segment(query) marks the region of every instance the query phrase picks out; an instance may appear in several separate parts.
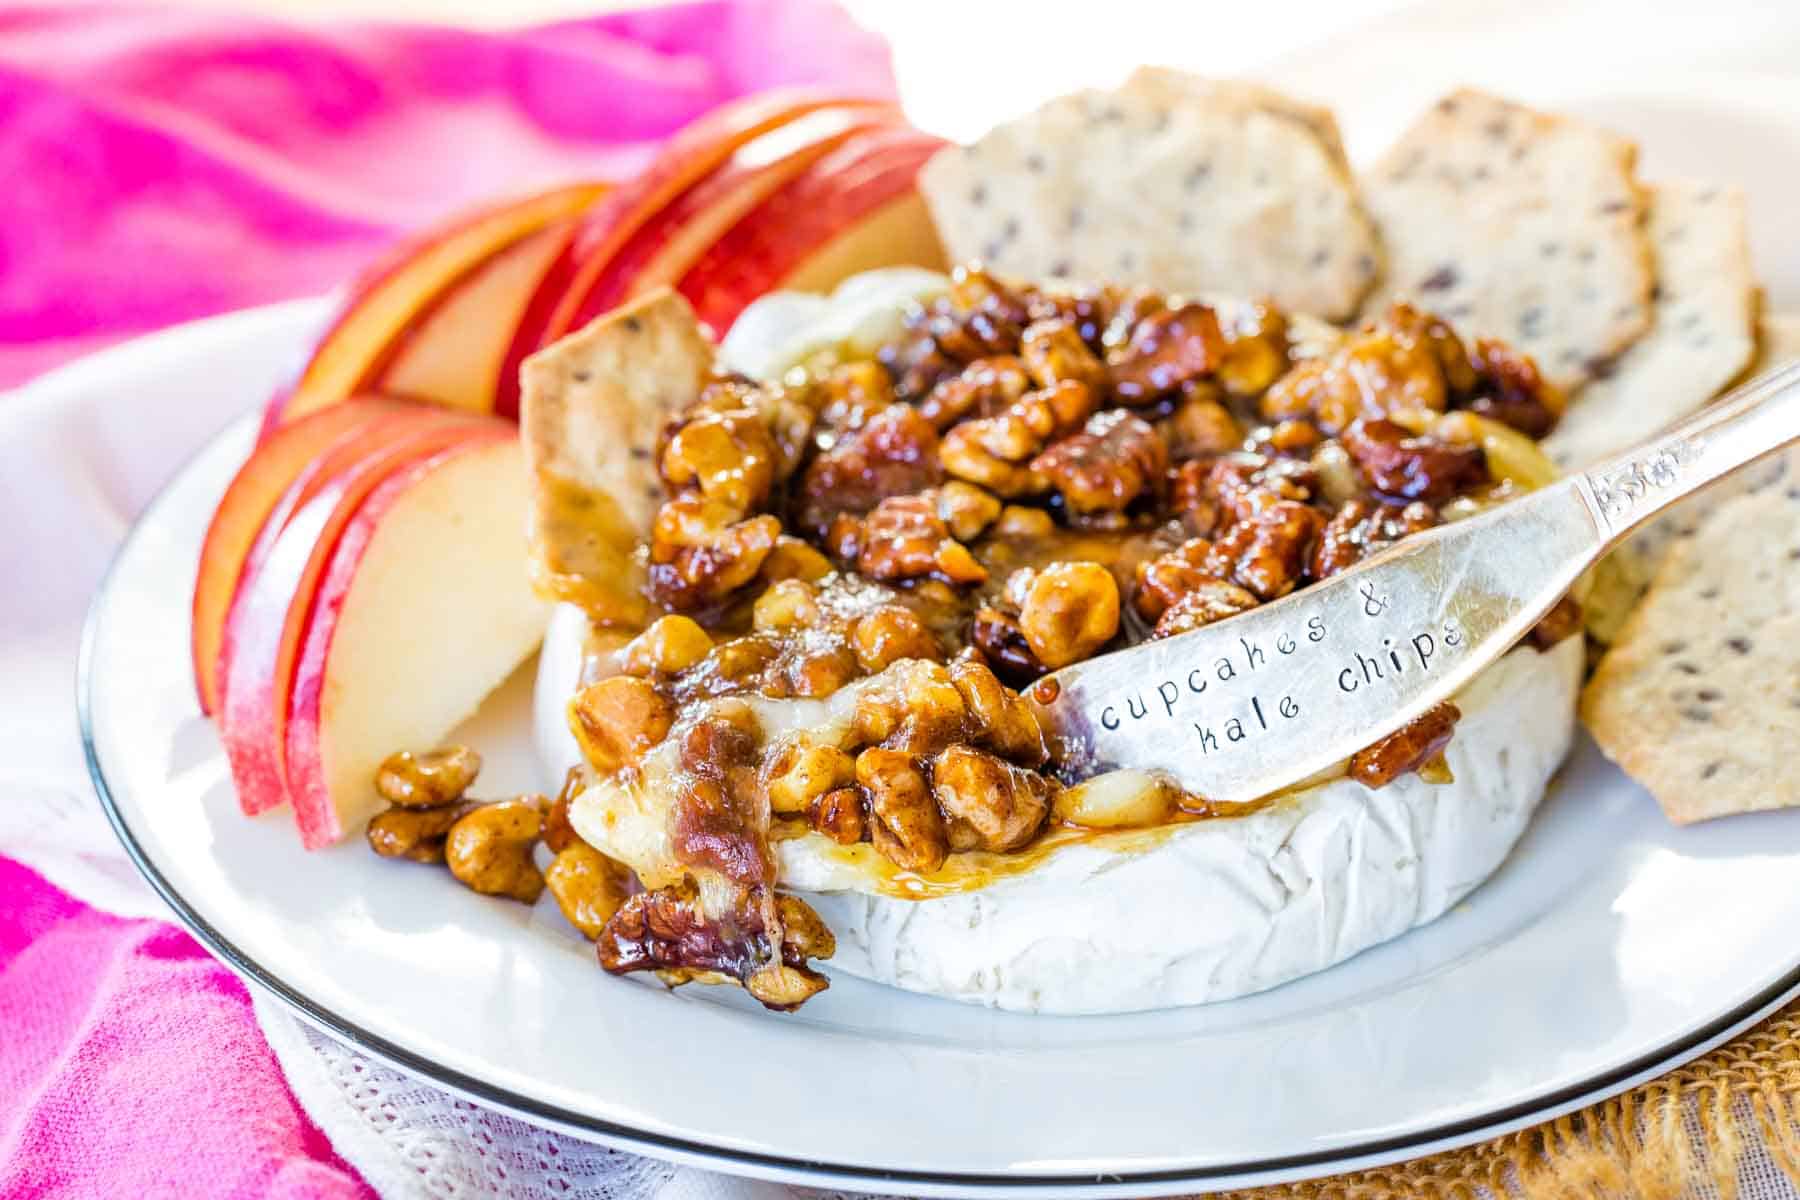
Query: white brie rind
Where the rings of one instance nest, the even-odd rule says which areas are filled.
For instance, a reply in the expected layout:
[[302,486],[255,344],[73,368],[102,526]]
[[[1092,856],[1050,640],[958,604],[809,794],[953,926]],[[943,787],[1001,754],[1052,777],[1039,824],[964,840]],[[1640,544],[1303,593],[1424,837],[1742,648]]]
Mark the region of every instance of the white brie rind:
[[[775,844],[783,888],[803,893],[836,935],[838,948],[828,967],[905,989],[1020,1011],[1075,1014],[1125,1012],[1226,1000],[1314,973],[1442,915],[1499,867],[1521,834],[1570,746],[1584,651],[1582,638],[1568,638],[1546,654],[1521,646],[1487,670],[1456,700],[1463,714],[1445,756],[1455,781],[1432,785],[1411,774],[1375,791],[1345,779],[1292,793],[1251,814],[1077,839],[1035,857],[1025,871],[998,872],[983,886],[909,900],[903,875],[870,869],[871,847],[843,848],[814,833]],[[846,346],[865,352],[899,333],[903,306],[942,290],[943,277],[902,269],[847,280],[831,298],[775,294],[747,308],[725,341],[721,358],[734,369],[768,379],[822,350]],[[535,712],[540,756],[554,780],[580,759],[567,725],[567,702],[577,688],[591,630],[584,612],[565,603],[554,612],[540,661]],[[575,799],[570,817],[580,836],[626,863],[668,862],[666,831],[644,796],[603,780]],[[860,686],[852,684],[825,701],[751,701],[768,737],[799,728],[827,742],[848,723]],[[644,763],[647,782],[662,774],[657,760],[674,752],[665,742]]]

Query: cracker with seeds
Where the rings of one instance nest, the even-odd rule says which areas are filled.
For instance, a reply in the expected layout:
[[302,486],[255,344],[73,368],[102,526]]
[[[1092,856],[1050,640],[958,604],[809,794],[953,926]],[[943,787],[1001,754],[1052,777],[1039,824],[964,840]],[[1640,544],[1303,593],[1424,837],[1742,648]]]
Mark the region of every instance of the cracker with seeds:
[[1581,391],[1543,447],[1564,470],[1583,468],[1640,442],[1673,421],[1700,408],[1738,376],[1755,355],[1755,282],[1751,266],[1744,198],[1737,190],[1696,183],[1658,184],[1651,189],[1648,226],[1655,260],[1656,281],[1650,330],[1604,373]]
[[1364,304],[1364,314],[1380,314],[1393,299],[1405,297],[1451,321],[1462,333],[1495,336],[1530,354],[1548,379],[1571,392],[1599,374],[1651,327],[1652,259],[1644,225],[1646,200],[1634,176],[1635,146],[1573,119],[1549,115],[1479,92],[1464,89],[1441,100],[1417,121],[1364,179],[1364,196],[1385,244],[1388,266],[1384,281]]
[[[1603,646],[1612,644],[1673,542],[1693,536],[1704,519],[1722,504],[1747,493],[1760,492],[1800,480],[1800,447],[1793,447],[1734,473],[1686,500],[1630,536],[1595,569],[1595,586],[1583,605],[1588,636]],[[1800,314],[1766,314],[1757,325],[1756,359],[1747,374],[1757,374],[1800,359]]]
[[528,358],[521,368],[521,432],[534,482],[532,534],[534,582],[547,597],[577,603],[603,624],[638,625],[649,615],[636,548],[649,534],[663,495],[654,454],[665,420],[696,400],[712,370],[714,353],[685,298],[667,289],[661,289],[601,317]]
[[1671,820],[1683,824],[1735,813],[1800,805],[1800,631],[1800,486],[1790,484],[1735,498],[1708,515],[1693,536],[1678,541],[1582,695],[1582,718],[1608,757],[1654,794]]
[[1025,278],[1141,284],[1181,293],[1221,292],[1270,298],[1283,307],[1339,320],[1352,314],[1379,272],[1378,247],[1330,113],[1252,85],[1212,82],[1166,70],[1142,71],[1120,89],[1066,95],[970,144],[941,152],[921,171],[920,186],[952,260],[980,259],[998,273]]

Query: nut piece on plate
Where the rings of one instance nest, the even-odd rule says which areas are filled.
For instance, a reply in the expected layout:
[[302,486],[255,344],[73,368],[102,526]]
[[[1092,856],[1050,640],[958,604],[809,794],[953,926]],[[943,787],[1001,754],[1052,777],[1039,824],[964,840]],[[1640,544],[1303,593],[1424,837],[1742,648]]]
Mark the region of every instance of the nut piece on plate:
[[521,427],[528,463],[536,481],[532,529],[534,583],[545,596],[577,603],[604,624],[642,624],[650,614],[640,590],[644,573],[633,554],[655,519],[663,494],[656,466],[657,440],[668,417],[694,403],[712,369],[713,351],[686,300],[664,288],[620,308],[528,358],[522,368]]
[[1646,198],[1634,175],[1636,148],[1627,141],[1573,119],[1544,114],[1480,92],[1463,89],[1441,100],[1416,121],[1363,180],[1365,201],[1379,226],[1389,262],[1385,280],[1364,303],[1364,314],[1379,314],[1395,297],[1407,297],[1450,320],[1466,333],[1503,338],[1531,356],[1552,382],[1569,391],[1598,376],[1651,326],[1651,244],[1644,233]]
[[1039,279],[1143,284],[1188,294],[1223,288],[1336,320],[1350,316],[1379,273],[1379,249],[1370,219],[1362,207],[1331,114],[1250,84],[1212,81],[1162,69],[1140,71],[1121,89],[1070,94],[993,130],[971,146],[940,151],[920,173],[919,182],[952,260],[980,259],[1000,274]]
[[1609,454],[1621,451],[1708,402],[1741,373],[1755,355],[1755,280],[1751,263],[1744,196],[1734,189],[1689,182],[1656,185],[1650,189],[1649,228],[1657,280],[1650,330],[1615,362],[1609,371],[1583,388],[1543,447],[1564,470],[1588,466]]
[[1736,498],[1708,516],[1692,536],[1676,542],[1644,599],[1596,670],[1582,697],[1582,717],[1605,754],[1654,794],[1672,821],[1684,824],[1724,815],[1800,804],[1800,657],[1800,572],[1792,569],[1800,550],[1800,500],[1789,490],[1775,488]]

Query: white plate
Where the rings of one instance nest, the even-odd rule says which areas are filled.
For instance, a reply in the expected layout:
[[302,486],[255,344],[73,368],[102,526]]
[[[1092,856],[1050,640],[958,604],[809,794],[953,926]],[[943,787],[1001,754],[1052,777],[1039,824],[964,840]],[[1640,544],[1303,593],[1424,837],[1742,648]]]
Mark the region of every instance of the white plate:
[[[407,1070],[495,1106],[612,1144],[721,1169],[832,1187],[937,1194],[1135,1195],[1190,1192],[1325,1174],[1473,1142],[1613,1094],[1703,1052],[1800,993],[1800,813],[1770,813],[1678,831],[1584,739],[1517,851],[1493,880],[1440,921],[1321,974],[1246,1000],[1197,1009],[1101,1018],[1030,1017],[963,1008],[842,977],[796,1016],[769,1015],[736,992],[609,979],[547,900],[535,911],[472,895],[439,872],[379,860],[357,844],[307,856],[282,812],[247,821],[237,813],[217,738],[195,709],[187,661],[189,591],[206,517],[251,438],[247,419],[208,446],[149,509],[123,549],[91,613],[81,665],[82,722],[96,784],[127,850],[197,936],[232,967],[318,1025]],[[198,430],[261,395],[304,346],[321,313],[317,305],[290,305],[188,326],[90,359],[28,388],[35,403],[66,404],[100,428],[128,402],[168,427]],[[1800,88],[1769,95],[1722,87],[1684,94],[1682,123],[1640,95],[1575,105],[1646,137],[1646,164],[1743,183],[1757,201],[1760,266],[1780,301],[1799,297],[1800,243],[1770,233],[1793,160],[1771,152],[1770,128],[1799,129]],[[530,758],[527,671],[467,731],[490,761],[485,787],[542,786]],[[1205,919],[1205,914],[1156,914],[1146,920]]]
[[[227,963],[319,1025],[408,1070],[491,1104],[614,1144],[725,1169],[848,1188],[903,1188],[911,1193],[1174,1193],[1320,1174],[1472,1141],[1602,1097],[1696,1055],[1800,992],[1794,929],[1800,925],[1800,816],[1777,812],[1678,831],[1585,741],[1517,852],[1494,879],[1444,919],[1332,970],[1258,996],[1211,1007],[1107,1018],[1028,1017],[970,1008],[881,988],[842,975],[797,1016],[769,1015],[735,991],[695,986],[677,991],[606,976],[547,899],[534,910],[473,895],[437,871],[378,859],[357,843],[310,855],[300,851],[285,811],[248,821],[237,812],[219,742],[194,703],[187,656],[189,594],[204,524],[252,435],[247,419],[211,443],[150,507],[123,548],[91,613],[81,661],[81,713],[95,782],[126,848],[195,934]],[[110,392],[149,412],[270,375],[303,343],[317,313],[292,306],[180,329],[89,362],[33,391]],[[522,672],[466,734],[491,759],[488,787],[541,786],[530,758],[527,672]],[[1146,920],[1205,920],[1205,914],[1157,914]]]

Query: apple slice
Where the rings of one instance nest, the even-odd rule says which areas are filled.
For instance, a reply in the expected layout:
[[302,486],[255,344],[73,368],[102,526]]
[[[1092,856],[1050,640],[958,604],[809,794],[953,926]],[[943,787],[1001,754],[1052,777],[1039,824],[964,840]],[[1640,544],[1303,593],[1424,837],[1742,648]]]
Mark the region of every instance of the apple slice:
[[889,102],[840,96],[817,91],[796,89],[764,93],[718,108],[680,130],[659,153],[655,161],[633,181],[620,187],[588,215],[571,254],[580,265],[545,330],[545,343],[584,323],[583,312],[594,315],[587,302],[589,291],[615,255],[648,222],[673,201],[739,152],[740,148],[785,125],[820,111],[878,111],[898,120],[898,109]]
[[743,145],[798,118],[823,109],[877,109],[896,114],[889,102],[833,94],[815,89],[789,88],[760,93],[719,107],[681,129],[665,143],[651,164],[635,178],[623,183],[584,213],[575,238],[546,274],[521,321],[501,367],[495,412],[516,417],[519,403],[518,371],[525,358],[574,329],[583,298],[620,248],[679,195],[714,171]]
[[286,703],[300,646],[319,581],[340,536],[364,497],[398,467],[469,439],[513,436],[511,424],[419,407],[390,422],[379,436],[369,437],[366,430],[354,431],[327,456],[331,464],[291,486],[302,497],[285,523],[264,525],[269,536],[252,549],[243,581],[228,611],[221,653],[219,727],[242,809],[254,815],[286,800],[284,778]]
[[501,365],[525,310],[539,284],[573,236],[577,222],[571,216],[535,232],[504,249],[444,292],[435,305],[401,336],[376,374],[375,390],[389,395],[475,412],[493,412]]
[[729,329],[740,311],[755,298],[779,288],[828,294],[844,277],[889,265],[944,269],[944,254],[928,212],[914,185],[919,168],[945,144],[942,139],[906,127],[858,135],[808,167],[725,233],[685,274],[679,286],[702,320],[721,333]]
[[253,450],[220,499],[203,542],[192,605],[192,656],[202,712],[210,716],[218,706],[218,661],[227,611],[243,574],[245,562],[264,525],[295,479],[342,435],[397,407],[390,401],[361,399],[318,411],[283,428]]
[[405,243],[353,285],[351,296],[319,340],[294,384],[277,392],[265,410],[263,436],[299,416],[339,402],[361,389],[395,340],[448,287],[498,251],[560,219],[582,212],[607,190],[604,184],[588,183],[559,189],[485,210]]
[[305,847],[327,846],[361,825],[380,803],[372,785],[380,761],[395,750],[429,748],[462,720],[535,649],[546,627],[549,606],[530,587],[525,531],[530,498],[523,453],[516,437],[486,437],[449,448],[394,472],[364,499],[339,540],[318,590],[297,665],[286,725],[288,790]]
[[898,118],[888,110],[823,110],[803,116],[741,147],[729,161],[680,196],[621,249],[595,280],[577,311],[576,324],[581,326],[630,299],[663,286],[673,286],[716,241],[786,183],[856,133],[893,126]]

